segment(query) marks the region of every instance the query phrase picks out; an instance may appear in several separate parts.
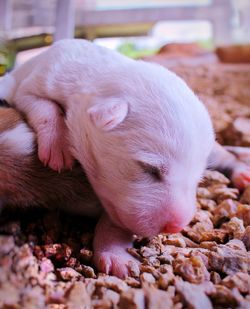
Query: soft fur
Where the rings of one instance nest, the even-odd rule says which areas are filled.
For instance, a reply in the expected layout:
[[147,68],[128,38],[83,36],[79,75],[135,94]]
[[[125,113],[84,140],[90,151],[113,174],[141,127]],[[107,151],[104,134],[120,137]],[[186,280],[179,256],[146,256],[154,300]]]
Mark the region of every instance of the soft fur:
[[[124,252],[134,233],[144,236],[152,236],[162,231],[176,232],[182,229],[192,218],[195,211],[195,198],[196,188],[206,166],[209,155],[215,143],[213,130],[210,118],[204,106],[182,80],[174,74],[158,65],[132,60],[117,53],[83,40],[62,40],[43,53],[13,71],[8,77],[13,95],[8,94],[9,102],[25,114],[29,123],[37,133],[39,158],[54,169],[59,170],[64,167],[70,167],[72,163],[72,155],[80,162],[88,177],[106,212],[102,217],[97,227],[94,243],[95,255],[94,260],[100,270],[123,276],[128,273],[128,264],[131,257]],[[0,82],[0,97],[6,93],[6,80],[2,87]]]

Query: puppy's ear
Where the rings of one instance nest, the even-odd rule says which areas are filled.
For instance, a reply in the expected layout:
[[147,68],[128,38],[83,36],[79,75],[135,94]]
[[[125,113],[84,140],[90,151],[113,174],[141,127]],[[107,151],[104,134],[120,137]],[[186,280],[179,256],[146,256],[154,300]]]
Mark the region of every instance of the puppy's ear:
[[106,103],[97,104],[91,107],[87,110],[87,112],[91,120],[95,127],[104,131],[108,131],[114,128],[118,125],[123,122],[128,113],[128,104],[123,102],[119,102],[115,100],[111,100],[109,101],[104,102]]

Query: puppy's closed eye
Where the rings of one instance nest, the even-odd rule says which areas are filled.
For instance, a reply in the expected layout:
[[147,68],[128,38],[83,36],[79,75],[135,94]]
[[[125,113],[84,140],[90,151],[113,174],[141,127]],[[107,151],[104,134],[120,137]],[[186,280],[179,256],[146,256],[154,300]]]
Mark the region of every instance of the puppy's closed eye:
[[160,168],[156,166],[152,165],[151,164],[140,161],[138,161],[139,166],[142,168],[143,172],[144,172],[150,176],[154,181],[158,181],[159,182],[163,180],[163,176]]

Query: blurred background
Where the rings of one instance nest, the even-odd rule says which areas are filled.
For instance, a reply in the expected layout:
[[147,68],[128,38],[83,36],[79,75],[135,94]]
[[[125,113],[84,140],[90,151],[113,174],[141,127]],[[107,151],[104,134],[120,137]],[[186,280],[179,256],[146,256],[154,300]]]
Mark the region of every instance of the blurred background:
[[35,0],[0,0],[0,76],[10,69],[15,65],[22,63],[39,52],[54,41],[64,38],[76,37],[81,38],[86,38],[135,58],[155,54],[163,46],[168,43],[185,43],[194,42],[210,51],[217,46],[232,44],[245,44],[250,42],[250,0],[45,0],[41,1]]

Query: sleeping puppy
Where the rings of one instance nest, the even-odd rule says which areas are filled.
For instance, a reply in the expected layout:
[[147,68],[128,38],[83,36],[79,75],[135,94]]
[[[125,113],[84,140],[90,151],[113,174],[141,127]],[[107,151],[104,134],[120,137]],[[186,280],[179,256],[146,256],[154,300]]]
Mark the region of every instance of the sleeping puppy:
[[[0,207],[21,207],[25,208],[34,206],[38,206],[53,209],[57,208],[74,213],[90,216],[100,216],[101,208],[99,201],[92,189],[80,165],[76,163],[71,172],[65,171],[59,174],[47,167],[44,167],[37,156],[36,138],[34,133],[16,110],[10,108],[7,102],[0,101]],[[217,157],[212,154],[210,166],[212,164],[222,171],[231,173],[231,176],[238,174],[237,169],[246,167],[241,158],[245,160],[250,158],[250,149],[242,147],[228,147],[232,154],[218,144]],[[241,188],[244,184],[244,178],[240,177],[236,178],[236,182]],[[113,270],[113,274],[123,277],[124,273]],[[97,237],[99,232],[97,228]],[[108,268],[106,271],[111,272]]]
[[[94,261],[101,271],[115,274],[121,277],[128,275],[127,266],[132,257],[124,250],[130,246],[133,234],[150,237],[162,232],[174,233],[179,231],[190,222],[195,212],[196,189],[208,162],[219,169],[229,170],[235,183],[243,187],[249,183],[250,169],[216,143],[211,120],[206,109],[183,80],[168,70],[158,65],[130,59],[115,52],[86,41],[76,39],[59,41],[43,53],[25,63],[5,77],[0,83],[0,97],[7,99],[11,105],[23,112],[28,122],[36,133],[38,146],[38,156],[42,162],[57,170],[71,166],[72,156],[80,163],[102,205],[103,213],[96,228],[94,243]],[[82,211],[86,213],[83,206]]]
[[[59,174],[47,167],[44,167],[37,156],[37,152],[36,137],[34,133],[16,110],[10,108],[6,102],[0,101],[0,207],[8,206],[13,208],[18,207],[29,208],[27,207],[38,206],[53,209],[57,208],[74,213],[78,213],[82,215],[95,216],[99,217],[101,212],[101,208],[99,200],[90,185],[84,172],[77,162],[71,171],[64,171]],[[211,157],[214,166],[223,171],[227,171],[232,175],[238,176],[235,180],[239,187],[244,186],[245,177],[241,177],[237,170],[246,171],[246,165],[236,157],[244,156],[250,158],[249,149],[238,147],[229,147],[229,150],[236,155],[231,154],[221,146],[217,145],[217,157],[213,154]],[[119,270],[113,270],[112,273],[123,278],[124,273]],[[105,269],[101,268],[97,260],[96,265],[101,271],[111,272],[109,268]],[[106,231],[97,228],[97,236]],[[111,227],[105,227],[109,230]],[[123,255],[126,253],[124,249]]]

